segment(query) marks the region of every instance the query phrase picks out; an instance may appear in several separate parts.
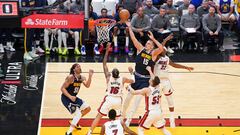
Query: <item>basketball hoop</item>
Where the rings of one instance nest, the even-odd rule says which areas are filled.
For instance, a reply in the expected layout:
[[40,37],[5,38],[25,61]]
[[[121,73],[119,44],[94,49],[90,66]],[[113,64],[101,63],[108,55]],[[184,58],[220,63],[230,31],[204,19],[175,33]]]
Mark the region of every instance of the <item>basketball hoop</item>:
[[102,18],[103,19],[99,19],[95,20],[95,24],[97,33],[97,39],[98,43],[105,43],[110,41],[109,33],[111,28],[115,25],[116,21],[112,19]]

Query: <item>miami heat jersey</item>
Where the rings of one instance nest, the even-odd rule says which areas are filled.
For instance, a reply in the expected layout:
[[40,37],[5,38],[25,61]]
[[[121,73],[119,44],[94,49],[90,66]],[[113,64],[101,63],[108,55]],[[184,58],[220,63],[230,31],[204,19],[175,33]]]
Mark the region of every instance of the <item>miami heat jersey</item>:
[[122,96],[123,83],[122,82],[122,77],[120,77],[116,79],[111,76],[107,85],[107,88],[106,95],[115,96]]
[[108,135],[124,135],[124,131],[122,125],[121,126],[121,121],[119,120],[115,120],[113,121],[109,121],[104,124],[105,126],[105,134]]
[[79,78],[78,78],[74,76],[74,82],[67,87],[66,89],[71,96],[76,96],[78,93],[80,89],[82,81],[81,77]]
[[146,111],[155,110],[157,110],[161,109],[160,106],[160,91],[159,87],[155,87],[149,86],[149,87],[151,90],[150,94],[148,95],[150,96],[146,96],[145,99],[146,109],[145,107]]
[[158,76],[160,78],[167,78],[169,77],[168,72],[169,58],[169,57],[165,55],[166,56],[161,56],[157,61],[155,64],[154,69],[154,74]]

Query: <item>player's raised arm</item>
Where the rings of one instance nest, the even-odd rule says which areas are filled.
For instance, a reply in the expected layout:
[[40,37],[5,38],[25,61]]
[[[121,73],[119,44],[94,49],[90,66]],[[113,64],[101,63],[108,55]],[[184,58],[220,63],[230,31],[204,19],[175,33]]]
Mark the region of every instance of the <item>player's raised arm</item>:
[[66,88],[74,81],[74,77],[71,75],[70,75],[67,77],[66,78],[61,88],[62,93],[72,101],[75,102],[76,98],[76,97],[70,95],[67,90]]
[[85,79],[87,78],[84,78],[83,83],[86,88],[89,88],[92,80],[92,76],[94,72],[94,70],[90,69],[89,72],[88,80]]
[[137,50],[137,51],[141,51],[144,47],[143,46],[136,38],[132,29],[131,23],[130,22],[126,22],[127,27],[128,25],[129,30],[129,34],[132,41],[134,45]]
[[100,135],[104,135],[105,133],[105,125],[102,125],[100,133]]
[[109,53],[110,45],[112,44],[108,43],[106,49],[106,50],[103,61],[103,68],[105,76],[105,77],[107,81],[107,83],[110,77],[110,75],[107,64],[107,61]]
[[190,72],[195,69],[192,67],[185,66],[180,64],[174,63],[173,61],[169,60],[169,65],[170,65],[175,68],[185,69],[189,71]]
[[[125,132],[126,132],[130,135],[137,135],[137,133],[136,133],[127,127],[125,123],[122,121],[121,120],[121,124]],[[100,134],[103,135],[105,134]]]
[[156,60],[158,55],[163,51],[163,47],[165,46],[167,42],[173,38],[173,34],[171,34],[166,38],[164,40],[162,43],[162,44],[155,39],[151,31],[150,33],[149,31],[148,35],[151,40],[159,47],[155,49],[154,50],[152,53],[152,60],[155,61]]

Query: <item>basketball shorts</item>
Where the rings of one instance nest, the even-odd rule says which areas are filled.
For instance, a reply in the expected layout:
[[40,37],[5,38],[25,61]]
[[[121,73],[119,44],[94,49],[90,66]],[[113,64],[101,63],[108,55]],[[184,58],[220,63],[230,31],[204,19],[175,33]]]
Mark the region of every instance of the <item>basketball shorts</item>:
[[173,89],[171,85],[171,83],[169,79],[160,79],[160,90],[162,90],[164,95],[167,96],[171,95],[173,93]]
[[146,112],[142,118],[139,123],[139,126],[143,127],[143,128],[148,130],[152,125],[157,128],[159,129],[164,127],[166,122],[165,121],[163,117],[162,113],[160,109],[156,110],[151,110],[148,112]]
[[89,108],[89,105],[81,99],[77,97],[75,102],[73,102],[67,97],[63,95],[61,96],[61,100],[63,104],[72,115],[76,110],[77,106],[80,110],[83,110],[87,108],[88,106]]
[[149,86],[149,80],[150,78],[141,77],[136,75],[135,76],[135,82],[131,84],[131,86],[134,90],[138,90]]
[[115,25],[118,29],[117,35],[120,36],[126,36],[126,30],[127,26],[124,22],[123,24],[118,23]]
[[105,96],[99,108],[98,107],[98,111],[101,115],[106,116],[107,116],[108,112],[112,109],[114,109],[117,113],[117,117],[121,116],[122,102],[122,97],[116,96],[117,97],[113,96]]

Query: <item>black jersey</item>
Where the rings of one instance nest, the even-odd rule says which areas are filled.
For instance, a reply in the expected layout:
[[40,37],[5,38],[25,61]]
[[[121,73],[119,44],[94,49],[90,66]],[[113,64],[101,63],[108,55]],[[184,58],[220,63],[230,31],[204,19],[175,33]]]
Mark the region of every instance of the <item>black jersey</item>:
[[150,75],[146,68],[148,66],[150,66],[153,70],[154,64],[154,63],[152,59],[152,54],[151,56],[152,51],[151,51],[148,53],[145,48],[142,51],[137,54],[135,62],[136,63],[135,67],[135,71],[139,74],[144,75]]
[[70,84],[66,89],[71,96],[76,96],[78,93],[79,92],[82,81],[81,76],[79,77],[81,78],[78,78],[74,76],[74,80],[73,83]]

